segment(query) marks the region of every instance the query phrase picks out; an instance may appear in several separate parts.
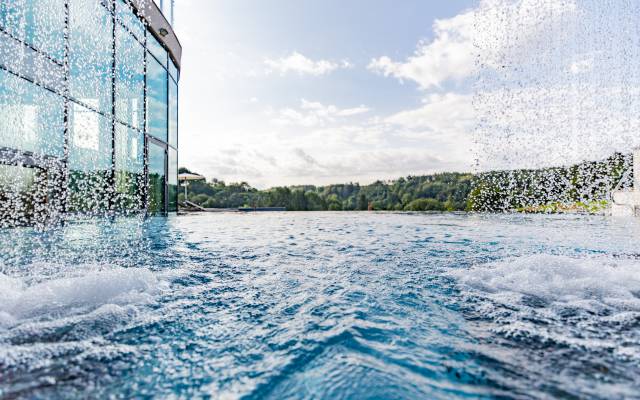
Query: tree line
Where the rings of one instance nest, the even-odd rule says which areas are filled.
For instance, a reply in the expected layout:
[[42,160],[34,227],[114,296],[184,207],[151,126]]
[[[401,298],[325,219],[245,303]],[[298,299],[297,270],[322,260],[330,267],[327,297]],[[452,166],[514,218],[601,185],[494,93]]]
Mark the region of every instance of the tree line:
[[[189,200],[205,208],[272,207],[285,207],[290,211],[351,211],[355,210],[420,211],[462,211],[468,208],[467,199],[472,187],[473,175],[461,173],[443,173],[434,175],[418,176],[410,176],[390,181],[377,181],[369,185],[361,185],[357,183],[338,184],[323,186],[306,185],[283,187],[276,187],[264,190],[259,190],[244,182],[228,184],[215,178],[209,182],[201,181],[189,182]],[[185,168],[181,168],[179,173],[193,173]],[[180,193],[179,201],[184,202],[184,193]]]
[[518,211],[523,212],[556,212],[571,211],[598,212],[608,206],[612,191],[630,189],[633,181],[633,158],[631,154],[617,153],[601,161],[588,161],[566,167],[493,171],[477,175],[468,199],[468,208],[473,211],[496,212]]
[[[304,185],[272,188],[264,190],[253,188],[246,182],[228,184],[218,179],[190,182],[189,191],[189,200],[205,208],[274,207],[285,207],[290,211],[350,211],[357,210],[412,211],[549,212],[563,212],[572,211],[597,212],[607,206],[612,190],[630,188],[632,180],[632,155],[618,153],[604,160],[582,163],[567,167],[495,171],[478,174],[460,173],[443,173],[420,176],[410,176],[388,181],[377,181],[368,185],[351,183],[322,186]],[[185,168],[181,168],[179,173],[193,173]],[[179,201],[184,202],[184,194],[180,193]]]

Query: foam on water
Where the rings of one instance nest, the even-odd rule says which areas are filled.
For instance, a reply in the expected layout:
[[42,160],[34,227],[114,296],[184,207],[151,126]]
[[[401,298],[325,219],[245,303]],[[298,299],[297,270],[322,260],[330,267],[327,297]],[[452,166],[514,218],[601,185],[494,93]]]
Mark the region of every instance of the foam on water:
[[[450,273],[457,279],[465,306],[480,344],[479,351],[493,358],[502,349],[512,349],[507,358],[497,358],[503,363],[508,364],[519,358],[520,371],[526,376],[535,377],[541,368],[561,374],[574,376],[576,388],[582,395],[599,398],[606,392],[613,398],[626,398],[634,391],[625,384],[629,382],[628,372],[623,365],[640,363],[640,338],[638,329],[640,325],[640,260],[627,257],[535,254],[506,258]],[[598,373],[603,382],[596,383],[586,377]],[[604,382],[626,382],[616,387]]]
[[468,270],[454,272],[460,283],[491,294],[497,299],[506,299],[512,294],[529,298],[533,296],[541,301],[558,305],[581,307],[594,311],[608,307],[617,312],[630,311],[640,311],[640,260],[608,257],[587,257],[579,258],[560,255],[537,254],[515,258],[511,258],[476,266]]
[[17,278],[0,274],[0,328],[10,328],[28,319],[54,315],[64,317],[81,312],[87,313],[109,304],[118,305],[146,302],[150,301],[152,297],[163,285],[150,270],[142,268],[102,268],[96,267],[90,268],[84,267],[76,269],[82,273],[76,276],[56,278],[35,283],[30,285],[24,278]]
[[[19,396],[21,390],[28,390],[32,387],[55,384],[56,380],[41,371],[57,370],[60,379],[86,372],[86,368],[78,369],[75,365],[79,363],[90,365],[96,360],[106,363],[132,353],[133,349],[125,343],[112,344],[106,339],[112,334],[131,325],[144,314],[141,309],[152,303],[168,284],[163,275],[144,268],[127,268],[110,266],[33,264],[32,269],[41,271],[56,272],[36,282],[30,281],[31,276],[19,277],[0,274],[0,377],[4,374],[17,377],[8,390],[0,385],[0,395]],[[66,366],[58,364],[55,360],[66,359],[71,363]]]

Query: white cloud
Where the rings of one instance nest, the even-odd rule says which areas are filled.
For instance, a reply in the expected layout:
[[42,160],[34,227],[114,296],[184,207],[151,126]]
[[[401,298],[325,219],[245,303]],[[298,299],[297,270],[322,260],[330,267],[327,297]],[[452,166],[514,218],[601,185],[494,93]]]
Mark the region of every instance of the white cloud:
[[412,140],[418,143],[422,143],[429,148],[437,150],[439,154],[446,154],[446,164],[456,170],[471,170],[473,154],[475,147],[473,140],[476,123],[476,115],[473,103],[473,95],[450,92],[443,94],[432,94],[425,99],[423,106],[415,109],[399,112],[386,118],[384,122],[391,127],[386,129],[398,137]]
[[[484,67],[501,68],[498,58],[504,59],[505,53],[527,49],[527,43],[531,40],[540,39],[539,32],[562,32],[562,24],[567,22],[566,15],[574,15],[577,7],[575,0],[570,0],[540,4],[540,0],[482,0],[478,8],[464,12],[448,19],[436,19],[433,25],[434,37],[432,41],[420,41],[414,54],[403,61],[395,61],[386,55],[372,59],[368,66],[369,70],[387,77],[393,77],[401,81],[414,81],[423,90],[439,88],[446,82],[459,83],[474,76],[478,70],[478,63]],[[514,36],[517,31],[517,39],[510,41]]]
[[319,76],[328,74],[338,69],[346,69],[354,67],[349,61],[345,60],[337,62],[326,60],[319,60],[315,61],[297,52],[293,52],[292,54],[286,57],[277,59],[266,59],[264,62],[268,68],[267,73],[274,71],[278,72],[282,75],[292,72],[302,75],[306,74],[308,75]]
[[475,116],[472,101],[473,95],[455,93],[454,92],[442,94],[433,94],[426,98],[422,107],[416,109],[399,112],[385,119],[386,122],[415,130],[421,130],[437,134],[471,134],[475,121]]
[[569,71],[573,74],[580,74],[588,72],[592,70],[594,66],[594,60],[591,58],[586,58],[588,59],[584,59],[572,62],[570,66],[569,67]]
[[[579,19],[587,14],[578,0],[480,0],[476,9],[433,22],[434,38],[417,42],[414,53],[400,57],[380,52],[371,61],[368,70],[418,86],[424,101],[389,113],[375,112],[358,101],[344,105],[337,100],[320,102],[306,100],[257,112],[291,98],[292,91],[301,89],[286,79],[265,79],[268,74],[326,76],[354,65],[339,58],[313,59],[299,53],[278,53],[282,47],[291,48],[291,43],[279,43],[266,54],[280,54],[265,61],[264,51],[206,52],[223,55],[201,70],[183,76],[192,83],[183,89],[181,100],[185,136],[181,146],[181,159],[198,171],[227,180],[247,180],[260,187],[299,183],[366,182],[412,174],[471,169],[475,157],[497,162],[493,166],[515,167],[537,160],[558,163],[621,149],[637,142],[630,133],[640,131],[640,121],[629,116],[640,115],[640,93],[631,87],[640,80],[635,68],[640,50],[621,54],[625,36],[639,32],[626,24],[622,28],[603,13],[596,2],[588,3],[588,10],[604,19],[599,21]],[[340,80],[314,79],[304,88],[309,99],[340,87]],[[226,67],[216,86],[203,87],[202,76],[217,65]],[[349,82],[366,96],[385,96],[385,88],[362,88],[358,82]],[[379,101],[375,108],[398,107],[398,103]],[[472,153],[474,137],[483,148],[477,155]],[[612,40],[596,38],[596,26]],[[613,58],[630,61],[623,66],[610,63]],[[185,57],[195,57],[206,53],[191,51]],[[197,90],[203,97],[196,100],[189,96]],[[193,68],[202,68],[200,63],[186,61]],[[603,86],[613,86],[610,93],[603,92]],[[202,123],[195,127],[196,111]]]
[[450,19],[436,20],[434,26],[435,39],[431,42],[421,41],[415,53],[404,62],[396,62],[385,56],[372,60],[367,68],[372,71],[399,79],[415,81],[423,89],[438,87],[444,82],[450,80],[459,81],[471,75],[475,69],[475,64],[473,42],[474,13],[470,11],[456,16]]
[[289,125],[307,127],[320,127],[344,118],[351,117],[369,112],[369,108],[363,105],[351,108],[341,109],[333,105],[327,105],[317,102],[312,102],[302,99],[299,109],[286,108],[279,111],[271,121],[277,125]]

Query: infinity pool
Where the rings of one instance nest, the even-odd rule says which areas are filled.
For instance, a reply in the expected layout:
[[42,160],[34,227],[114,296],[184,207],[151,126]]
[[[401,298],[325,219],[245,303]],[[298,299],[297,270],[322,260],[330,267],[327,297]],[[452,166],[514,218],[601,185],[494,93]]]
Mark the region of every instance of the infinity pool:
[[165,397],[362,399],[487,398],[639,398],[640,383],[640,223],[599,217],[501,216],[388,213],[281,213],[243,214],[229,213],[153,219],[79,223],[41,234],[27,229],[0,232],[0,398]]

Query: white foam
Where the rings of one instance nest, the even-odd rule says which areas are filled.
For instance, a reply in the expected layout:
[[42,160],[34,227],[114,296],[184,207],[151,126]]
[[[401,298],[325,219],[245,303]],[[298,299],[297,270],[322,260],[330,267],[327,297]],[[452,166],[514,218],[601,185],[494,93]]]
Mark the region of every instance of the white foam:
[[83,275],[48,280],[31,285],[27,285],[24,280],[0,274],[0,327],[9,327],[26,318],[55,315],[62,316],[72,314],[74,309],[92,310],[107,304],[116,304],[123,305],[144,302],[150,300],[163,284],[150,270],[141,268],[119,268],[101,270],[77,268]]
[[508,259],[477,266],[467,270],[459,270],[453,273],[459,282],[475,289],[491,293],[495,297],[506,298],[513,294],[535,296],[548,302],[558,303],[581,308],[591,308],[598,305],[612,307],[620,311],[640,311],[640,261],[633,259],[620,259],[609,257],[586,257],[580,258],[543,254]]

